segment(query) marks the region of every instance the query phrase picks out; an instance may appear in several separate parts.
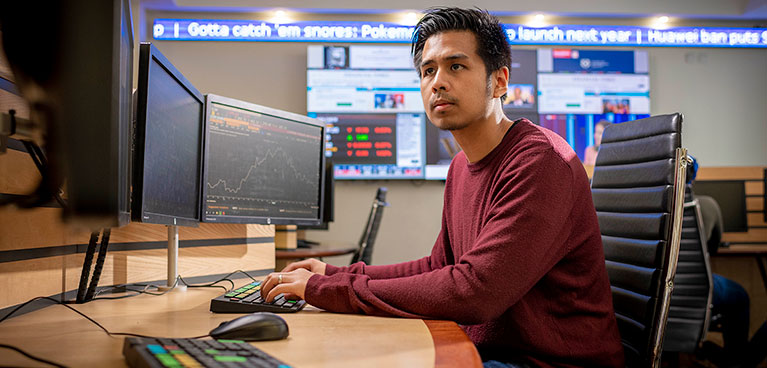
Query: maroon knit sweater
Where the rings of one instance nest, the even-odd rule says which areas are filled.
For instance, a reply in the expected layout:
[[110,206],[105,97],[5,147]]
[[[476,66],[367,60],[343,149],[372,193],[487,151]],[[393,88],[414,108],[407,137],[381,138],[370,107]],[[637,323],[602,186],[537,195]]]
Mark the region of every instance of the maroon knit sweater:
[[362,262],[346,267],[327,266],[326,275],[313,275],[308,281],[305,298],[308,303],[332,312],[453,320],[461,325],[485,359],[521,359],[537,365],[558,367],[581,366],[623,366],[623,351],[613,311],[600,234],[586,174],[574,152],[560,136],[523,119],[515,122],[498,146],[480,161],[470,164],[462,151],[452,161],[445,188],[442,227],[430,256],[414,261],[385,266],[366,266]]

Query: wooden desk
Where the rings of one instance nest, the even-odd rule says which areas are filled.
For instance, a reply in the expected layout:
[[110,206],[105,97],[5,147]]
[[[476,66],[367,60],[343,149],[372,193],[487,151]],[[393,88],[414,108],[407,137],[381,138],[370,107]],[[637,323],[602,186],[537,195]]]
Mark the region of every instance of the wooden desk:
[[[377,317],[328,313],[308,305],[304,310],[298,313],[282,315],[289,324],[290,336],[284,340],[254,343],[257,347],[296,367],[433,367],[481,367],[481,361],[474,346],[460,328],[454,322]],[[123,338],[108,336],[96,326],[82,317],[60,305],[51,306],[0,323],[0,342],[18,347],[33,355],[72,367],[126,367],[122,352]],[[216,314],[209,312],[210,299],[220,294],[223,290],[206,288],[175,292],[162,296],[143,295],[119,300],[100,300],[73,307],[99,322],[111,332],[129,332],[161,337],[191,337],[205,334],[222,322],[236,318],[239,314]],[[0,366],[42,366],[10,350],[0,349]]]

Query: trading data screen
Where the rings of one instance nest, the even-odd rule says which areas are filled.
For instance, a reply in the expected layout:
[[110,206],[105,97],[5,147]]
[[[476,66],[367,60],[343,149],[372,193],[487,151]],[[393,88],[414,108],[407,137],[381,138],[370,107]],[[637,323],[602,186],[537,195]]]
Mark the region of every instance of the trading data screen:
[[321,183],[323,144],[323,127],[288,118],[212,101],[209,105],[208,118],[208,132],[206,144],[206,171],[204,221],[213,222],[258,223],[301,223],[301,220],[316,221],[320,220]]
[[[449,131],[441,131],[427,120],[420,91],[420,80],[413,66],[409,46],[368,45],[330,46],[312,45],[307,47],[307,110],[310,115],[328,123],[326,157],[334,166],[335,179],[410,179],[445,180],[451,161],[462,150]],[[619,123],[647,117],[650,113],[649,60],[647,52],[642,50],[592,50],[539,48],[541,49],[512,49],[512,60],[506,98],[502,102],[503,113],[511,120],[526,118],[561,135],[573,148],[584,163],[592,165],[601,141],[601,132],[607,124]]]
[[327,146],[325,154],[335,165],[335,176],[341,178],[422,178],[423,152],[422,132],[424,123],[422,114],[400,113],[398,114],[311,114],[326,123]]
[[311,116],[327,123],[327,136],[326,157],[334,166],[334,179],[420,179],[424,178],[425,152],[425,119],[418,75],[413,68],[408,46],[322,46],[312,45],[307,48],[307,110]]

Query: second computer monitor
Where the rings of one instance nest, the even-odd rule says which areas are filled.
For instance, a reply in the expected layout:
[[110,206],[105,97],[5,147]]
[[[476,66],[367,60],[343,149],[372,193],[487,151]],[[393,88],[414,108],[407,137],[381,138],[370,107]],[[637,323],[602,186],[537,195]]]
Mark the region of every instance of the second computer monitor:
[[318,225],[322,218],[325,127],[321,121],[303,116],[229,98],[208,94],[206,98],[206,117],[205,178],[203,189],[203,222]]
[[148,223],[185,226],[197,226],[200,219],[200,198],[202,178],[203,120],[204,102],[203,95],[150,43],[141,43],[140,54],[135,149],[133,168],[132,220]]

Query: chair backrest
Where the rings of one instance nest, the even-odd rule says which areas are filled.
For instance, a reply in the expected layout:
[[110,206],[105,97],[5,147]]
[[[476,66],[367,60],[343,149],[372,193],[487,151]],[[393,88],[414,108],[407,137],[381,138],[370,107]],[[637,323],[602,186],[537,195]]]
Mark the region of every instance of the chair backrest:
[[384,207],[388,206],[385,200],[386,200],[387,188],[383,187],[379,187],[372,204],[371,210],[364,229],[358,244],[359,248],[352,258],[351,263],[354,263],[362,261],[366,264],[370,264],[372,259],[372,254],[375,241],[382,217]]
[[670,114],[607,126],[596,160],[592,182],[592,194],[598,217],[612,292],[614,308],[628,366],[659,366],[664,333],[680,244],[685,180],[686,152],[681,146],[681,114]]
[[703,223],[699,201],[693,194],[691,185],[687,185],[685,199],[680,251],[675,278],[663,348],[664,351],[693,353],[707,333],[710,316],[710,309],[713,287],[712,277],[705,237],[705,229]]

